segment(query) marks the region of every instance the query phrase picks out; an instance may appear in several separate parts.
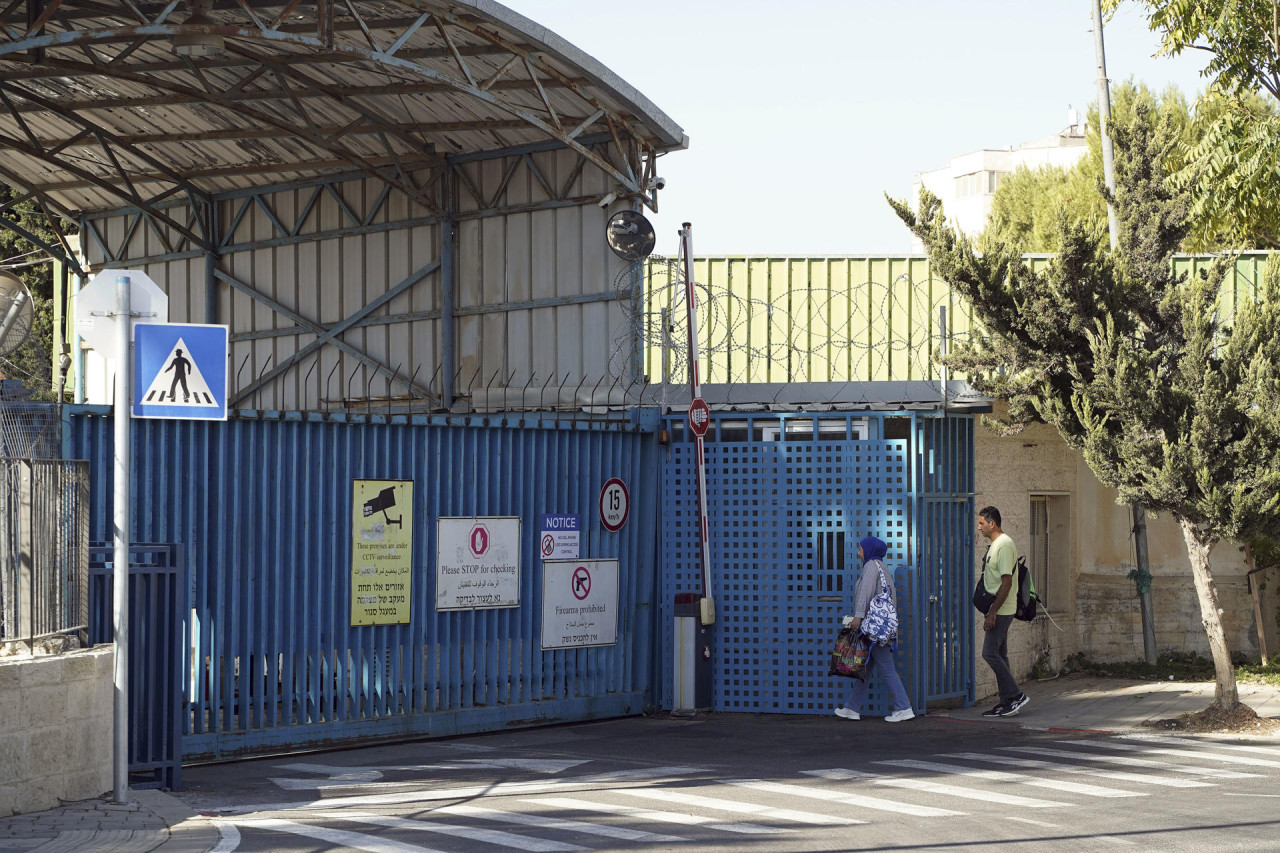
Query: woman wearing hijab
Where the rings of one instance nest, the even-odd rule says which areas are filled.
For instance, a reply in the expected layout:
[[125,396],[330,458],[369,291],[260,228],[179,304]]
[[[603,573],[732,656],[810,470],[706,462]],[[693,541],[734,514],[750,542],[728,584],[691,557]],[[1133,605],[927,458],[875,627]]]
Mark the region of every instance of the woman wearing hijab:
[[[895,667],[893,649],[896,645],[896,636],[886,641],[872,643],[865,679],[851,679],[843,704],[833,712],[843,719],[858,720],[868,689],[868,682],[873,672],[878,671],[889,688],[895,710],[885,717],[885,721],[894,723],[909,720],[915,716],[908,696]],[[896,614],[896,591],[881,560],[887,552],[887,544],[877,537],[869,536],[859,541],[858,556],[863,564],[855,590],[853,615],[844,617],[844,625],[856,631],[860,630],[871,601],[881,591],[882,582],[887,590]]]

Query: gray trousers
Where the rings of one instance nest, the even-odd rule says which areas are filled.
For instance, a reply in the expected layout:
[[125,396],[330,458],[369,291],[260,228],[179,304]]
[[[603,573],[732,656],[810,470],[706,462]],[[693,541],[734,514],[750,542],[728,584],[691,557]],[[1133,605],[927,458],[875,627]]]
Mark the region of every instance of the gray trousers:
[[996,617],[995,625],[992,630],[985,632],[982,654],[983,660],[990,666],[996,677],[1001,703],[1008,704],[1019,697],[1022,692],[1012,674],[1008,660],[1007,645],[1007,635],[1014,616],[1010,614]]

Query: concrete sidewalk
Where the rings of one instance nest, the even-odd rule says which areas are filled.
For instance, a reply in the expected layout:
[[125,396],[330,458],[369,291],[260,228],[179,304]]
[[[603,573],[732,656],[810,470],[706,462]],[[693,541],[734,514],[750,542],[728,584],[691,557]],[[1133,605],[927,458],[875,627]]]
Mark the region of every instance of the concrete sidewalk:
[[[0,853],[208,853],[216,848],[221,836],[211,820],[195,813],[176,796],[153,790],[131,791],[132,803],[117,806],[105,798],[72,803],[48,811],[0,819]],[[995,699],[970,708],[931,711],[926,719],[950,719],[995,726],[1008,725],[1047,731],[1148,731],[1141,724],[1203,710],[1213,699],[1214,683],[1153,682],[1071,676],[1022,685],[1032,701],[1018,717],[987,719],[980,715]],[[1280,717],[1280,688],[1260,685],[1240,685],[1241,699],[1263,717]],[[732,727],[734,714],[712,714],[704,719]]]
[[[997,702],[995,696],[970,708],[931,712],[930,716],[1015,725],[1040,730],[1153,731],[1142,724],[1204,710],[1213,702],[1215,682],[1166,682],[1117,679],[1072,675],[1054,679],[1024,682],[1020,685],[1032,700],[1018,716],[1007,718],[983,718],[982,713]],[[1257,684],[1239,684],[1240,700],[1263,718],[1280,718],[1280,687]]]
[[176,797],[160,791],[145,789],[130,791],[131,802],[123,805],[114,803],[107,797],[70,803],[59,808],[0,819],[0,853],[158,853],[205,853],[214,849],[221,837],[211,821],[197,815]]

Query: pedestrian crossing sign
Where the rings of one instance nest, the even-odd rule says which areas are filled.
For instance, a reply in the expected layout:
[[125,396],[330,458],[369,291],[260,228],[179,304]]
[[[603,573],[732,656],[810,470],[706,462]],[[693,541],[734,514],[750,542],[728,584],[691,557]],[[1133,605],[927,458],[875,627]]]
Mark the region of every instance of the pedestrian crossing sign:
[[134,333],[134,374],[132,412],[133,417],[199,420],[227,420],[228,327],[223,325],[177,324],[137,324]]

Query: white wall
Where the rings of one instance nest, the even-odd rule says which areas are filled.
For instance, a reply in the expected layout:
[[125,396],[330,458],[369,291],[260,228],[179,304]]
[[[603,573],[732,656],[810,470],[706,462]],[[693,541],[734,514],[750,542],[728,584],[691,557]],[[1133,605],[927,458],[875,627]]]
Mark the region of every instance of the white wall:
[[[1022,167],[1036,169],[1046,166],[1069,168],[1088,152],[1080,125],[1078,135],[1063,136],[1056,135],[1008,149],[983,149],[953,157],[947,166],[917,174],[913,186],[911,201],[915,203],[922,185],[938,197],[949,222],[963,233],[973,236],[984,230],[991,211],[996,188],[986,182],[978,193],[962,194],[957,193],[957,179],[970,174],[991,172],[1007,175]],[[923,244],[913,237],[913,251],[923,252]]]

